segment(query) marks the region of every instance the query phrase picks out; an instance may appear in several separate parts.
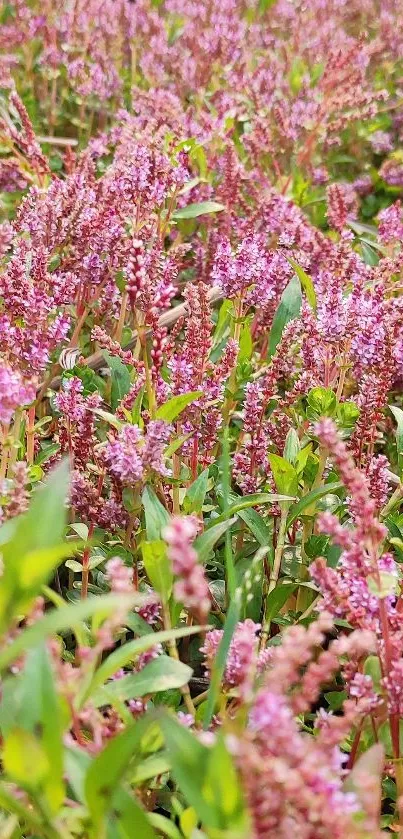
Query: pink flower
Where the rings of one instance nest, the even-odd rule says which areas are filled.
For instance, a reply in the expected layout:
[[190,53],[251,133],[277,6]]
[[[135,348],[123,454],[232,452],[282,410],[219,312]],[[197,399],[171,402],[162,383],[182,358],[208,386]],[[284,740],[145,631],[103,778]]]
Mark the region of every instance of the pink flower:
[[150,471],[163,475],[168,474],[165,466],[163,452],[170,433],[170,426],[163,421],[150,421],[145,436],[137,425],[125,424],[119,431],[116,437],[112,437],[108,443],[105,453],[105,460],[111,474],[125,485],[132,485],[144,480]]
[[175,597],[197,616],[201,623],[205,623],[210,609],[210,600],[209,591],[203,568],[198,562],[198,554],[191,544],[197,534],[198,526],[197,522],[192,516],[184,517],[177,516],[171,519],[170,524],[163,530],[163,537],[168,544],[168,555],[171,561],[174,574],[179,578],[175,584],[174,591]]
[[[241,697],[245,700],[249,697],[254,676],[254,672],[257,665],[257,654],[258,642],[257,633],[261,626],[248,619],[238,624],[231,642],[226,664],[224,676],[224,689],[229,690],[237,688]],[[207,672],[211,673],[219,645],[222,639],[223,631],[215,629],[207,633],[201,651],[205,657],[205,665]],[[270,656],[265,657],[266,661],[262,658],[261,663],[263,667],[270,660]]]
[[30,403],[35,397],[35,385],[25,382],[19,372],[13,370],[5,364],[0,364],[0,422],[8,425],[16,409]]

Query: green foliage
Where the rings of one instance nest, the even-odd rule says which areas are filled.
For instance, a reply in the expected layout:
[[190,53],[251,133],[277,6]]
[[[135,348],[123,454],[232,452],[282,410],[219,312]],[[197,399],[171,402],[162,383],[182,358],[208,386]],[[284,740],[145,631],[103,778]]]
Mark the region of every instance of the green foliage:
[[156,413],[157,419],[160,419],[170,423],[180,415],[187,406],[196,400],[202,395],[202,391],[191,391],[191,392],[172,397],[169,401],[159,407]]
[[173,219],[176,220],[197,218],[204,215],[221,212],[225,209],[223,205],[214,201],[206,201],[199,203],[191,204],[183,208],[175,210],[173,214]]
[[280,341],[284,329],[288,322],[297,317],[300,311],[302,303],[301,286],[298,278],[295,275],[290,281],[283,293],[277,310],[274,317],[270,333],[269,342],[269,354],[273,355]]

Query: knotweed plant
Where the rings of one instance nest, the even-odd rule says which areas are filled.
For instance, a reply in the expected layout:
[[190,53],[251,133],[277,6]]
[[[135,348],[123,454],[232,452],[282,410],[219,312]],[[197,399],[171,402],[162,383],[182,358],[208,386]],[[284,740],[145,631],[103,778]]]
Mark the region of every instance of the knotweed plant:
[[403,411],[402,2],[247,0],[73,0],[9,0],[0,7],[0,833],[10,839],[363,839],[403,836]]

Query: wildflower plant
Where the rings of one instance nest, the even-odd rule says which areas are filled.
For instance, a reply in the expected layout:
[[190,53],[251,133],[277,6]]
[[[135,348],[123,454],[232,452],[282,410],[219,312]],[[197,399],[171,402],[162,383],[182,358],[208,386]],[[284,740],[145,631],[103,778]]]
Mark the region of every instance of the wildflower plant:
[[403,493],[402,158],[401,75],[403,55],[400,2],[329,2],[140,0],[77,0],[73,3],[9,0],[0,11],[0,834],[13,839],[96,839],[105,837],[195,839],[372,839],[403,834],[403,644],[402,627]]

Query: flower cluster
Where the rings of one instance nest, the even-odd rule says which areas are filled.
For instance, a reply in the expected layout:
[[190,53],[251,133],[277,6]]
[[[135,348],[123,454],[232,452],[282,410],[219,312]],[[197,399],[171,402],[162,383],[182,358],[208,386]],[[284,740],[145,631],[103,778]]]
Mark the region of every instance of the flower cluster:
[[172,565],[173,574],[179,578],[175,584],[175,596],[181,602],[195,615],[201,623],[205,623],[210,609],[210,603],[209,590],[202,566],[198,562],[198,555],[192,544],[198,529],[196,521],[190,517],[174,517],[162,533],[168,545],[168,555]]

